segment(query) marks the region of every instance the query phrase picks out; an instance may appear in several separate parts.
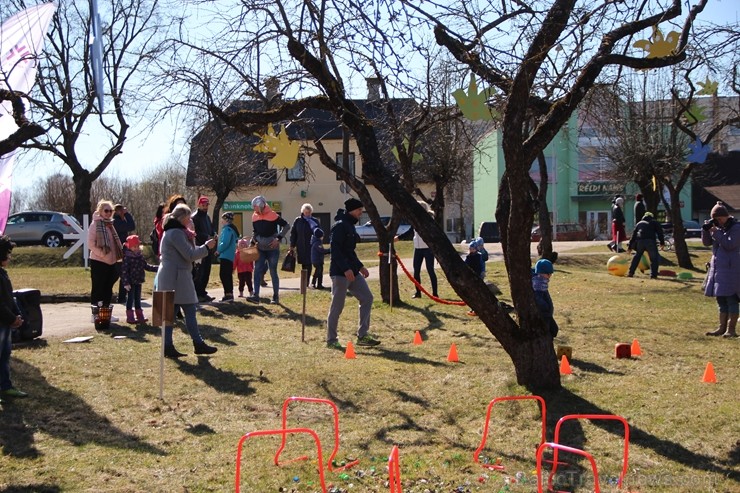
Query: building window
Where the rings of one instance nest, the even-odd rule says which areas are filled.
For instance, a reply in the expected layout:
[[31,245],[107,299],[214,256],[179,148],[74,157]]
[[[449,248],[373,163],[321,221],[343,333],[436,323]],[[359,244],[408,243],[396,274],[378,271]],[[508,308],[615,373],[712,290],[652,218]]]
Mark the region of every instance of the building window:
[[740,124],[732,124],[734,125],[730,125],[728,130],[728,134],[732,136],[740,136]]
[[287,169],[286,178],[287,181],[305,181],[306,178],[305,173],[305,159],[303,155],[299,155],[295,165],[293,168]]
[[[356,176],[355,167],[355,155],[352,151],[349,155],[349,162],[348,164],[349,172],[352,176]],[[343,163],[342,153],[336,153],[336,158],[335,160],[338,166],[342,167]],[[337,180],[341,180],[340,174],[337,174],[336,177]]]
[[462,222],[462,218],[456,217],[446,218],[446,232],[454,233],[459,232]]

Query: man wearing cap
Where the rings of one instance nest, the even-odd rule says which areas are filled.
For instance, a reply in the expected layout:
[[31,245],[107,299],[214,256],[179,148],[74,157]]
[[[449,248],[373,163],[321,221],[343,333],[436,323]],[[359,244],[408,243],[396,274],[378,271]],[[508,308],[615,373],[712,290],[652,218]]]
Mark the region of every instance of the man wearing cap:
[[[209,205],[210,203],[208,197],[202,196],[198,199],[197,206],[197,211],[192,215],[192,219],[196,235],[195,239],[196,247],[205,244],[208,240],[216,235],[212,222],[208,214]],[[209,302],[215,299],[207,294],[207,285],[210,277],[212,262],[212,256],[209,249],[209,254],[204,257],[199,264],[196,263],[193,270],[193,279],[199,303]]]
[[661,226],[654,218],[652,213],[646,212],[643,216],[641,221],[637,223],[628,244],[628,253],[635,249],[635,255],[632,260],[629,268],[628,277],[633,277],[635,271],[639,265],[645,250],[648,254],[650,259],[651,278],[655,280],[658,276],[660,257],[656,243],[656,241],[659,241],[661,249],[665,246],[663,230]]
[[344,307],[348,290],[359,302],[359,326],[357,332],[357,346],[376,346],[381,342],[369,335],[370,316],[373,300],[373,296],[365,280],[370,274],[357,256],[355,249],[358,238],[355,227],[362,213],[363,203],[355,198],[350,198],[344,202],[345,208],[339,210],[336,217],[337,221],[331,229],[330,238],[331,259],[329,272],[332,282],[332,299],[327,319],[327,347],[337,349],[343,349],[338,340],[338,321]]

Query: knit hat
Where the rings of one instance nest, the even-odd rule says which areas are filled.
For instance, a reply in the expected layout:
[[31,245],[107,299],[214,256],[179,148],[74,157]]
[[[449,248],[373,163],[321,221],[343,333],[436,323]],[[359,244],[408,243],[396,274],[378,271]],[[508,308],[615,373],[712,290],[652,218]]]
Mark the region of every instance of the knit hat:
[[267,202],[264,196],[259,195],[259,196],[254,197],[251,202],[252,208],[255,210],[259,208],[261,208],[267,205]]
[[204,196],[201,196],[198,200],[198,205],[206,205],[210,203],[208,197]]
[[552,262],[546,259],[541,259],[536,262],[534,270],[535,274],[551,274],[554,272],[554,268]]
[[615,199],[615,204],[620,207],[622,207],[624,203],[624,199],[621,197],[619,197]]
[[315,227],[313,234],[316,238],[320,239],[323,238],[324,234],[323,230],[321,228],[317,227],[316,229]]
[[635,196],[635,200],[640,201],[643,199],[643,195],[639,193],[638,192]]
[[645,213],[642,218],[642,220],[647,220],[652,218],[655,216],[650,212],[645,212]]
[[246,238],[242,238],[238,241],[237,245],[238,249],[244,249],[248,247],[249,247],[249,240]]
[[232,212],[224,212],[221,216],[221,218],[229,221],[233,221],[234,217],[234,213]]
[[729,215],[728,211],[724,204],[720,201],[718,201],[716,205],[711,209],[711,213],[710,214],[712,218],[719,217],[728,217]]
[[348,213],[352,211],[363,207],[363,205],[361,201],[353,197],[351,197],[344,202],[346,212],[348,212]]
[[124,244],[128,249],[132,249],[136,247],[140,246],[141,242],[138,236],[136,235],[132,235],[128,236]]
[[8,259],[8,255],[13,249],[17,245],[11,241],[10,237],[6,235],[2,235],[0,238],[0,261],[4,261]]

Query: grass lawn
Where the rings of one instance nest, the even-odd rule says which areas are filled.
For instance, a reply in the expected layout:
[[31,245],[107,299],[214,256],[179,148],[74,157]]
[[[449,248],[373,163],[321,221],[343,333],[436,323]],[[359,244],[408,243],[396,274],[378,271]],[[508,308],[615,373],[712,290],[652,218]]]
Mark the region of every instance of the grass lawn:
[[[182,492],[233,491],[237,442],[247,432],[280,428],[282,402],[291,395],[333,400],[339,408],[341,438],[337,462],[359,458],[359,464],[345,473],[325,473],[334,491],[388,492],[386,461],[393,445],[398,445],[404,492],[534,492],[535,449],[540,439],[540,413],[531,401],[505,402],[494,406],[484,458],[507,466],[504,472],[487,471],[473,462],[473,454],[481,441],[486,408],[493,397],[528,394],[516,384],[511,361],[480,321],[466,315],[466,308],[409,299],[412,284],[403,280],[404,304],[391,308],[375,302],[371,329],[384,343],[376,348],[356,348],[357,359],[345,359],[343,352],[325,348],[323,325],[330,298],[329,292],[308,292],[305,342],[301,342],[301,296],[281,296],[283,306],[236,304],[204,307],[197,315],[205,338],[220,348],[213,357],[195,358],[183,328],[175,328],[175,345],[189,355],[179,361],[165,361],[164,401],[159,399],[159,328],[115,329],[125,340],[99,335],[88,344],[65,344],[53,339],[13,349],[13,382],[32,397],[2,405],[0,491],[50,491]],[[596,252],[578,255],[562,254],[550,287],[561,332],[554,344],[573,347],[572,375],[563,377],[563,390],[542,395],[547,402],[547,439],[551,441],[556,421],[566,414],[617,414],[630,424],[629,467],[624,492],[739,492],[740,484],[740,420],[737,413],[740,390],[740,341],[705,337],[704,332],[715,327],[716,303],[701,294],[701,271],[692,280],[619,278],[608,275],[604,265],[610,254]],[[308,454],[312,459],[276,467],[272,461],[281,439],[274,436],[247,440],[241,463],[243,492],[320,492],[312,442],[305,436],[290,436],[281,461]],[[598,464],[602,491],[617,491],[614,481],[622,469],[622,430],[611,423],[578,421],[563,427],[560,442],[592,452]],[[9,272],[16,286],[34,285],[44,292],[88,292],[90,274],[78,267],[33,267],[22,261]],[[327,407],[310,403],[291,404],[288,426],[314,428],[321,437],[325,460],[333,449],[332,416]],[[593,490],[587,461],[562,453],[560,459],[572,465],[557,469],[560,490],[585,492]],[[350,297],[338,330],[343,344],[352,339],[358,310]],[[638,339],[644,353],[640,358],[614,359],[614,344]],[[506,290],[504,263],[488,262],[488,277]],[[702,375],[708,361],[714,365],[719,383],[702,384]],[[373,259],[377,245],[362,244],[362,258]],[[456,298],[440,274],[440,292],[444,297]],[[446,361],[451,344],[456,344],[460,363]],[[696,248],[695,266],[703,265],[709,253]],[[423,337],[422,345],[412,345],[415,330]],[[54,308],[45,304],[45,318]]]

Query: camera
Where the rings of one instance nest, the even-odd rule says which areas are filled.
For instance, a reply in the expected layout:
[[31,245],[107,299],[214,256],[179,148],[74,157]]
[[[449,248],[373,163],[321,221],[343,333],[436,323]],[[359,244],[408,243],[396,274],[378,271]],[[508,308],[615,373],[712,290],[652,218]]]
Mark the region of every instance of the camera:
[[712,227],[717,226],[717,222],[713,219],[711,219],[707,221],[702,225],[702,229],[706,231],[709,231]]

